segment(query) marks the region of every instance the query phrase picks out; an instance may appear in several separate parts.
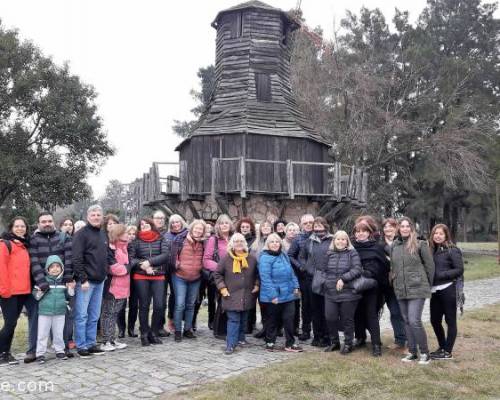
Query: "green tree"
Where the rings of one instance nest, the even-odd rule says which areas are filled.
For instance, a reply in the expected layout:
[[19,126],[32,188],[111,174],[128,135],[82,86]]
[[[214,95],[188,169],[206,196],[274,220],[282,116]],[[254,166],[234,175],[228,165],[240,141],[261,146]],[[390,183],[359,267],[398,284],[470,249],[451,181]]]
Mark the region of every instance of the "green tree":
[[349,11],[341,24],[343,29],[330,46],[317,49],[300,31],[292,59],[294,88],[299,98],[299,103],[325,137],[331,141],[337,158],[348,163],[365,166],[370,171],[370,209],[386,215],[406,213],[429,225],[438,220],[448,222],[456,232],[459,209],[467,205],[467,196],[473,191],[485,193],[491,185],[492,161],[498,154],[492,153],[494,139],[498,131],[498,83],[500,79],[498,63],[498,21],[492,17],[497,5],[483,4],[479,1],[436,0],[428,2],[415,27],[408,23],[408,12],[397,11],[394,20],[395,29],[391,30],[380,10],[361,9],[359,16]]
[[195,117],[195,119],[188,121],[183,121],[175,120],[172,128],[176,134],[182,137],[187,137],[197,126],[198,122],[209,103],[215,86],[215,68],[212,64],[206,67],[202,67],[198,70],[197,75],[200,81],[200,90],[196,90],[192,89],[190,93],[193,98],[196,102],[196,106],[191,111]]
[[80,81],[78,77],[70,73],[68,65],[58,66],[49,58],[44,56],[32,42],[21,42],[16,31],[6,29],[0,24],[0,206],[10,198],[17,202],[35,204],[47,209],[53,209],[57,206],[69,204],[88,195],[90,190],[85,181],[89,173],[95,172],[109,156],[113,155],[113,150],[108,143],[95,103],[96,93],[92,87]]

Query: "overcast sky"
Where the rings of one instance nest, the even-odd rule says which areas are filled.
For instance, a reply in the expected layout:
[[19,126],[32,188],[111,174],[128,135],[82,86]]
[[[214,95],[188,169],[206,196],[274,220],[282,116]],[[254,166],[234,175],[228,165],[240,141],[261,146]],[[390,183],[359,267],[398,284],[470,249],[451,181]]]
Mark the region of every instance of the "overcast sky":
[[[174,149],[180,139],[170,130],[174,120],[191,119],[189,110],[195,105],[188,92],[199,84],[196,74],[198,68],[215,62],[215,31],[210,25],[218,11],[243,2],[238,0],[183,0],[179,1],[151,0],[132,1],[122,0],[0,0],[0,18],[4,26],[18,29],[22,38],[31,40],[58,63],[68,61],[72,72],[97,89],[99,109],[109,140],[116,149],[116,155],[107,162],[99,175],[89,180],[96,196],[101,195],[107,182],[113,178],[127,183],[142,175],[154,161],[178,161],[178,156]],[[363,5],[369,8],[380,8],[388,20],[393,18],[395,7],[409,11],[411,20],[415,20],[427,2],[423,0],[303,0],[301,7],[309,27],[321,26],[327,38],[332,36],[335,20],[337,27],[346,9],[358,12]],[[267,0],[268,4],[286,10],[297,7],[297,0]]]

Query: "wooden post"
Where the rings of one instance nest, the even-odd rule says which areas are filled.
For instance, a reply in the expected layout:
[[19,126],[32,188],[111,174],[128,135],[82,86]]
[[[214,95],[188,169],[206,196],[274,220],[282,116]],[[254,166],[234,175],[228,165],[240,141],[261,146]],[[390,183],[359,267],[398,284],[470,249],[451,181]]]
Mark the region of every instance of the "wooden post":
[[358,200],[361,198],[362,186],[362,170],[361,168],[357,168],[356,171],[355,186],[354,190],[355,192],[353,196],[353,198]]
[[217,187],[217,171],[219,163],[219,159],[217,158],[212,158],[212,163],[211,168],[212,166],[211,175],[211,194],[213,199],[217,198],[216,197]]
[[363,172],[362,183],[362,187],[360,199],[361,202],[365,203],[367,202],[368,186],[368,174],[365,169]]
[[246,196],[246,176],[245,159],[244,157],[240,157],[240,195],[242,199],[247,197]]
[[351,172],[350,172],[348,185],[347,196],[348,197],[352,198],[353,196],[354,181],[355,175],[355,169],[353,165],[351,168]]
[[334,181],[334,194],[337,198],[338,200],[341,196],[341,163],[339,162],[335,162]]
[[179,169],[180,174],[179,190],[180,188],[181,201],[186,201],[188,198],[188,186],[187,161],[185,160],[181,160],[180,162]]
[[294,199],[295,197],[294,188],[293,167],[293,161],[289,159],[286,160],[287,166],[287,182],[289,195],[290,199]]

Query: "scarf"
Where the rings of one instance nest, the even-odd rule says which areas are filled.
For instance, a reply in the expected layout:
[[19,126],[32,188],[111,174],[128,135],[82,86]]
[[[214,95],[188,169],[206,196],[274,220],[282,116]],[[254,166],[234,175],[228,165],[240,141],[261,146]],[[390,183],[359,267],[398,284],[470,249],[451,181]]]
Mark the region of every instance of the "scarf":
[[247,251],[243,255],[239,256],[235,255],[231,250],[228,251],[229,255],[233,258],[233,273],[242,273],[241,269],[243,268],[247,268],[249,267],[247,259],[248,255]]
[[145,242],[153,242],[160,238],[160,234],[152,230],[147,230],[149,231],[142,231],[138,232],[138,235],[137,235],[139,239]]
[[11,232],[4,232],[1,237],[4,240],[12,241],[16,240],[20,242],[26,247],[28,247],[29,243],[29,237],[20,237],[16,235]]

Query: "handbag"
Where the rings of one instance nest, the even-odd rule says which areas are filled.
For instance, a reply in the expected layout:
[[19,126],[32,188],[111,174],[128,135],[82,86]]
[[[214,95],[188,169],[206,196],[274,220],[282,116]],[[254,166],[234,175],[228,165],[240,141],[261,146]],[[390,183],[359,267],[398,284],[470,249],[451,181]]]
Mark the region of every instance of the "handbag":
[[[202,275],[203,279],[209,283],[214,283],[213,272],[204,268],[202,268]],[[212,258],[213,261],[217,263],[219,262],[220,258],[218,251],[218,239],[217,235],[214,235],[215,241],[214,246],[214,250]]]
[[376,280],[372,278],[364,277],[366,276],[362,275],[361,276],[355,279],[351,282],[352,287],[355,293],[361,293],[364,291],[370,290],[371,289],[377,287],[378,284]]
[[326,280],[326,273],[324,270],[317,269],[314,273],[312,283],[312,289],[313,293],[321,295],[324,295],[324,287]]

